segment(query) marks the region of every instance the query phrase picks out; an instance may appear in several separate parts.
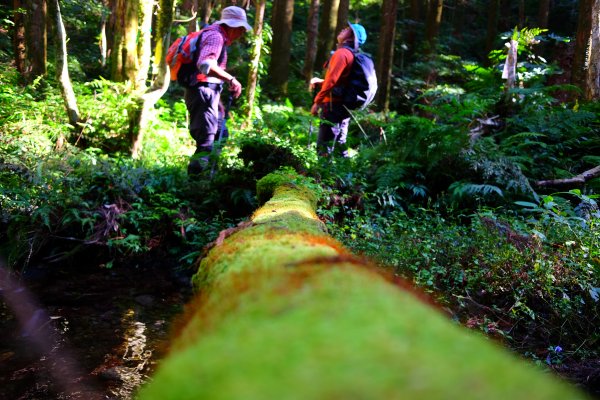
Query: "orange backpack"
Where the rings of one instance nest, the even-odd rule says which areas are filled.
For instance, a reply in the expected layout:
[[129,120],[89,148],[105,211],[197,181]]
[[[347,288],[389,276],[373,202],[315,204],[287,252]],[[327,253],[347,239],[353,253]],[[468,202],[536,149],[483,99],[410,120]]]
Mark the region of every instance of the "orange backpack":
[[200,37],[203,30],[201,30],[178,38],[168,49],[166,57],[166,61],[170,68],[170,79],[173,81],[177,80],[181,85],[190,86],[190,77],[194,72],[196,68],[195,61],[198,55],[198,46]]

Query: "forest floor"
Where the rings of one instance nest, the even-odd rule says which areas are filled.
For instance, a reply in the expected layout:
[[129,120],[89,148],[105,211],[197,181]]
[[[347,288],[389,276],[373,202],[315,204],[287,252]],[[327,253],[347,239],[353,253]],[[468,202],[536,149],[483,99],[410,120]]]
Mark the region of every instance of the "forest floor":
[[[48,335],[47,341],[41,345],[35,344],[27,327],[21,325],[5,301],[0,304],[0,398],[20,400],[73,399],[131,399],[141,384],[145,382],[155,369],[158,362],[168,350],[171,323],[182,310],[183,306],[191,295],[190,279],[191,271],[173,273],[172,263],[155,261],[146,265],[107,269],[99,267],[65,271],[41,267],[31,268],[21,276],[21,287],[30,292],[35,300],[39,318],[45,318],[44,324],[50,326],[56,335]],[[589,360],[552,366],[558,374],[600,399],[600,360]]]

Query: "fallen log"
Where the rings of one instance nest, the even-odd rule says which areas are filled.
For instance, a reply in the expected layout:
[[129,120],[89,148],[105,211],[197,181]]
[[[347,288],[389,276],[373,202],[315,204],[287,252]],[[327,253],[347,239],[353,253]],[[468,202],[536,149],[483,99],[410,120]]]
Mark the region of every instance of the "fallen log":
[[325,227],[315,214],[316,199],[307,182],[293,173],[281,172],[266,176],[257,183],[258,200],[268,200],[239,229],[225,233],[201,261],[193,282],[200,293],[188,307],[187,321],[175,339],[171,353],[163,360],[151,382],[140,390],[139,399],[460,399],[573,399],[585,397],[572,387],[527,363],[479,334],[458,326],[438,309],[424,301],[411,290],[388,279],[367,261],[355,256],[327,234]]
[[559,179],[549,180],[541,180],[536,182],[535,185],[539,187],[555,187],[576,186],[580,186],[584,184],[588,181],[596,177],[600,176],[600,165],[593,168],[575,176],[570,178]]

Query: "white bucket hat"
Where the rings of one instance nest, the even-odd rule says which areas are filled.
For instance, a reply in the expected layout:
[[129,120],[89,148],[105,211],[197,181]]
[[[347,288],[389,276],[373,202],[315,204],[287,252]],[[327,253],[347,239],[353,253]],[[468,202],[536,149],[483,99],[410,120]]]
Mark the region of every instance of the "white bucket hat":
[[236,6],[230,6],[223,9],[221,13],[221,20],[214,22],[217,24],[225,24],[230,27],[234,28],[239,27],[244,27],[246,31],[251,31],[252,28],[247,22],[245,10],[241,8]]

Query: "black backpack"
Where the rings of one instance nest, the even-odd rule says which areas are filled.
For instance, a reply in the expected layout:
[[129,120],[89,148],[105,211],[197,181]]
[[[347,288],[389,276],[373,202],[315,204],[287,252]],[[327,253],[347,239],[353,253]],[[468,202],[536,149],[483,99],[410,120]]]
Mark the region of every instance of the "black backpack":
[[344,104],[347,108],[353,110],[366,108],[374,99],[378,87],[374,64],[372,58],[367,54],[359,51],[355,51],[347,47],[354,55],[354,60],[352,64],[347,84],[342,87],[335,87],[331,93],[336,97],[341,97]]

